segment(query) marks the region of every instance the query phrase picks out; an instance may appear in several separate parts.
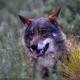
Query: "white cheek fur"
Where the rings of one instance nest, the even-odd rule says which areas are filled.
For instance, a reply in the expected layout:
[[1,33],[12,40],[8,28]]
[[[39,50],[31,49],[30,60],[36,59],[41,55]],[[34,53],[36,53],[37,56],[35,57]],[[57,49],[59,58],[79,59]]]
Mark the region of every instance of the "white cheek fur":
[[55,52],[56,48],[55,50],[54,41],[54,40],[50,38],[48,38],[43,41],[44,42],[38,43],[38,49],[43,49],[47,43],[49,43],[49,47],[47,51],[45,52]]
[[66,40],[66,36],[62,31],[59,33],[53,33],[53,35],[54,39],[59,40]]

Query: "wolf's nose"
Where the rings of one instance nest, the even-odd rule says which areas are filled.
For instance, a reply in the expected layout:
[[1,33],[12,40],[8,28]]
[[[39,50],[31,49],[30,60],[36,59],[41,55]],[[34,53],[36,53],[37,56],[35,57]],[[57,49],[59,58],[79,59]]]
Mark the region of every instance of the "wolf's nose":
[[38,45],[34,45],[36,44],[32,45],[31,44],[31,48],[33,51],[37,50]]

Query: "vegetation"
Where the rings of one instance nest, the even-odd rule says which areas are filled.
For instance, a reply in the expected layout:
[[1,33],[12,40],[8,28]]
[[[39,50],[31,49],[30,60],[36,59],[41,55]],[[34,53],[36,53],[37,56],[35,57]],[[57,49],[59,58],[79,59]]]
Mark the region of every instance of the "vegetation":
[[79,80],[80,76],[79,78],[80,74],[80,66],[79,68],[80,64],[80,50],[78,49],[78,45],[75,39],[73,38],[75,37],[71,38],[70,37],[70,41],[74,44],[71,44],[70,48],[70,52],[72,56],[71,59],[70,63],[66,63],[68,62],[64,59],[63,66],[64,66],[64,70],[70,77],[69,76],[70,80]]
[[[22,37],[24,33],[24,29],[23,25],[18,18],[18,16],[16,16],[12,13],[11,8],[13,10],[18,14],[20,14],[29,18],[37,18],[43,16],[47,16],[53,12],[54,12],[60,7],[62,8],[61,13],[60,21],[61,27],[65,33],[69,36],[69,35],[74,36],[75,36],[75,41],[73,37],[71,37],[68,39],[72,42],[71,49],[72,58],[71,63],[67,64],[68,63],[64,61],[63,65],[65,69],[65,73],[66,71],[70,76],[70,80],[79,80],[80,72],[80,41],[79,43],[80,37],[80,4],[80,0],[6,0],[0,0],[0,80],[6,80],[4,79],[11,80],[18,80],[22,79],[31,80],[32,78],[32,64],[31,64],[27,55],[27,53],[24,48],[22,42]],[[64,79],[64,78],[60,76],[53,75],[54,78],[55,76],[55,79],[53,78],[50,80],[62,80],[69,79],[67,78]],[[9,9],[10,7],[11,9]]]

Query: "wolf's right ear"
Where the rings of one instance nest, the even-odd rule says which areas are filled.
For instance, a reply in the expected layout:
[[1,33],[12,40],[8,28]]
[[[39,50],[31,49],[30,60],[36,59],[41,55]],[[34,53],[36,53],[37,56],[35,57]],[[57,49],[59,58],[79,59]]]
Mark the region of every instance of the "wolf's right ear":
[[57,12],[55,14],[49,15],[49,20],[52,22],[56,21],[60,14],[61,10],[61,8],[59,8]]
[[29,19],[20,15],[18,15],[23,24],[31,25],[30,24],[32,23],[32,19]]

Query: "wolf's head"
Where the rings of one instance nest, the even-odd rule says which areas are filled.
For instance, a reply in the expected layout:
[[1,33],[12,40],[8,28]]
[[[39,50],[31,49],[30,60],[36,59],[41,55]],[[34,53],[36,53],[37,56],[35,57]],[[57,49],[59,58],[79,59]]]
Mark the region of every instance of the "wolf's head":
[[32,52],[36,51],[35,52],[39,55],[42,55],[46,53],[46,52],[50,52],[54,53],[56,49],[55,44],[54,43],[59,41],[59,42],[63,41],[65,36],[61,29],[60,30],[60,26],[58,22],[58,18],[60,13],[60,9],[59,8],[58,12],[47,17],[43,17],[36,19],[29,19],[22,16],[19,16],[21,20],[23,23],[23,24],[27,24],[29,26],[27,27],[26,27],[24,36],[24,40],[27,48]]

